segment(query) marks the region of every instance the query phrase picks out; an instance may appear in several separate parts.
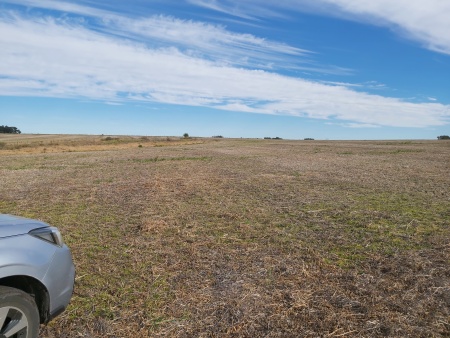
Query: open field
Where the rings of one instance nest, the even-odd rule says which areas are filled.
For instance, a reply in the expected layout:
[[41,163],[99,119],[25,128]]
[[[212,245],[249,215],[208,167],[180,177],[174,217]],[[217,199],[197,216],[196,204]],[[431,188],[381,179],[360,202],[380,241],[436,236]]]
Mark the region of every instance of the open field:
[[41,219],[60,228],[73,253],[77,271],[75,294],[66,312],[41,330],[41,337],[434,337],[450,337],[450,141],[364,141],[358,142],[156,138],[90,136],[0,135],[0,212]]
[[120,136],[102,136],[72,135],[44,135],[26,134],[22,135],[4,134],[0,134],[0,155],[11,154],[22,154],[66,152],[97,151],[126,149],[134,147],[155,146],[190,144],[200,143],[198,140],[188,139],[182,139],[174,137]]

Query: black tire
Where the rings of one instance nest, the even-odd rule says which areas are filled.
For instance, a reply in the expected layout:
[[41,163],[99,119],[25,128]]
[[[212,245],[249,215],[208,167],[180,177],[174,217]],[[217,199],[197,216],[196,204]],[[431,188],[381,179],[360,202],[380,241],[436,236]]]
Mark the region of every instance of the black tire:
[[9,287],[0,286],[0,338],[37,338],[38,336],[40,320],[39,313],[36,304],[31,296],[20,290]]

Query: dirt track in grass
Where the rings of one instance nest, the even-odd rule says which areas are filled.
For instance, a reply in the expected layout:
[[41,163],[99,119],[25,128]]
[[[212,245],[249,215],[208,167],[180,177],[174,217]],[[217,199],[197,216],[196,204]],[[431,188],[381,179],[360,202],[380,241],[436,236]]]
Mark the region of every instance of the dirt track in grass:
[[450,331],[450,141],[366,141],[362,142],[152,138],[95,136],[44,136],[39,140],[18,136],[0,137],[0,212],[41,219],[60,228],[72,251],[77,269],[76,290],[68,310],[41,330],[41,337],[421,337],[449,337]]

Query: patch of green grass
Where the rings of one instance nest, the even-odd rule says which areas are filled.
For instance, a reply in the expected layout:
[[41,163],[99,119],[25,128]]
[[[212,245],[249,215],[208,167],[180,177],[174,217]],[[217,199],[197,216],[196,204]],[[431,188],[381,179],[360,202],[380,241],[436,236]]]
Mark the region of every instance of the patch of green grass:
[[425,198],[421,199],[404,194],[373,193],[373,194],[359,196],[352,205],[329,212],[333,210],[333,206],[326,207],[325,215],[338,230],[340,234],[336,233],[337,240],[330,240],[327,245],[337,258],[336,265],[348,267],[360,263],[369,257],[375,254],[389,255],[395,252],[429,247],[429,236],[438,236],[449,231],[447,219],[450,208],[450,203],[444,200],[440,203],[431,204]]
[[4,200],[0,200],[0,213],[4,213],[8,214],[13,213],[16,208],[18,203],[15,201]]

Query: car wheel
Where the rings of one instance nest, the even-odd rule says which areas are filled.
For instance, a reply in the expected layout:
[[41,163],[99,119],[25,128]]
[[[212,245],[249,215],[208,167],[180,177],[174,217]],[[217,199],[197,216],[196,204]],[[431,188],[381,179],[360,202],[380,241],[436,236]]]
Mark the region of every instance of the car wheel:
[[26,293],[20,290],[8,287],[0,286],[0,338],[34,338],[38,337],[39,324],[40,322],[38,309],[32,297]]

